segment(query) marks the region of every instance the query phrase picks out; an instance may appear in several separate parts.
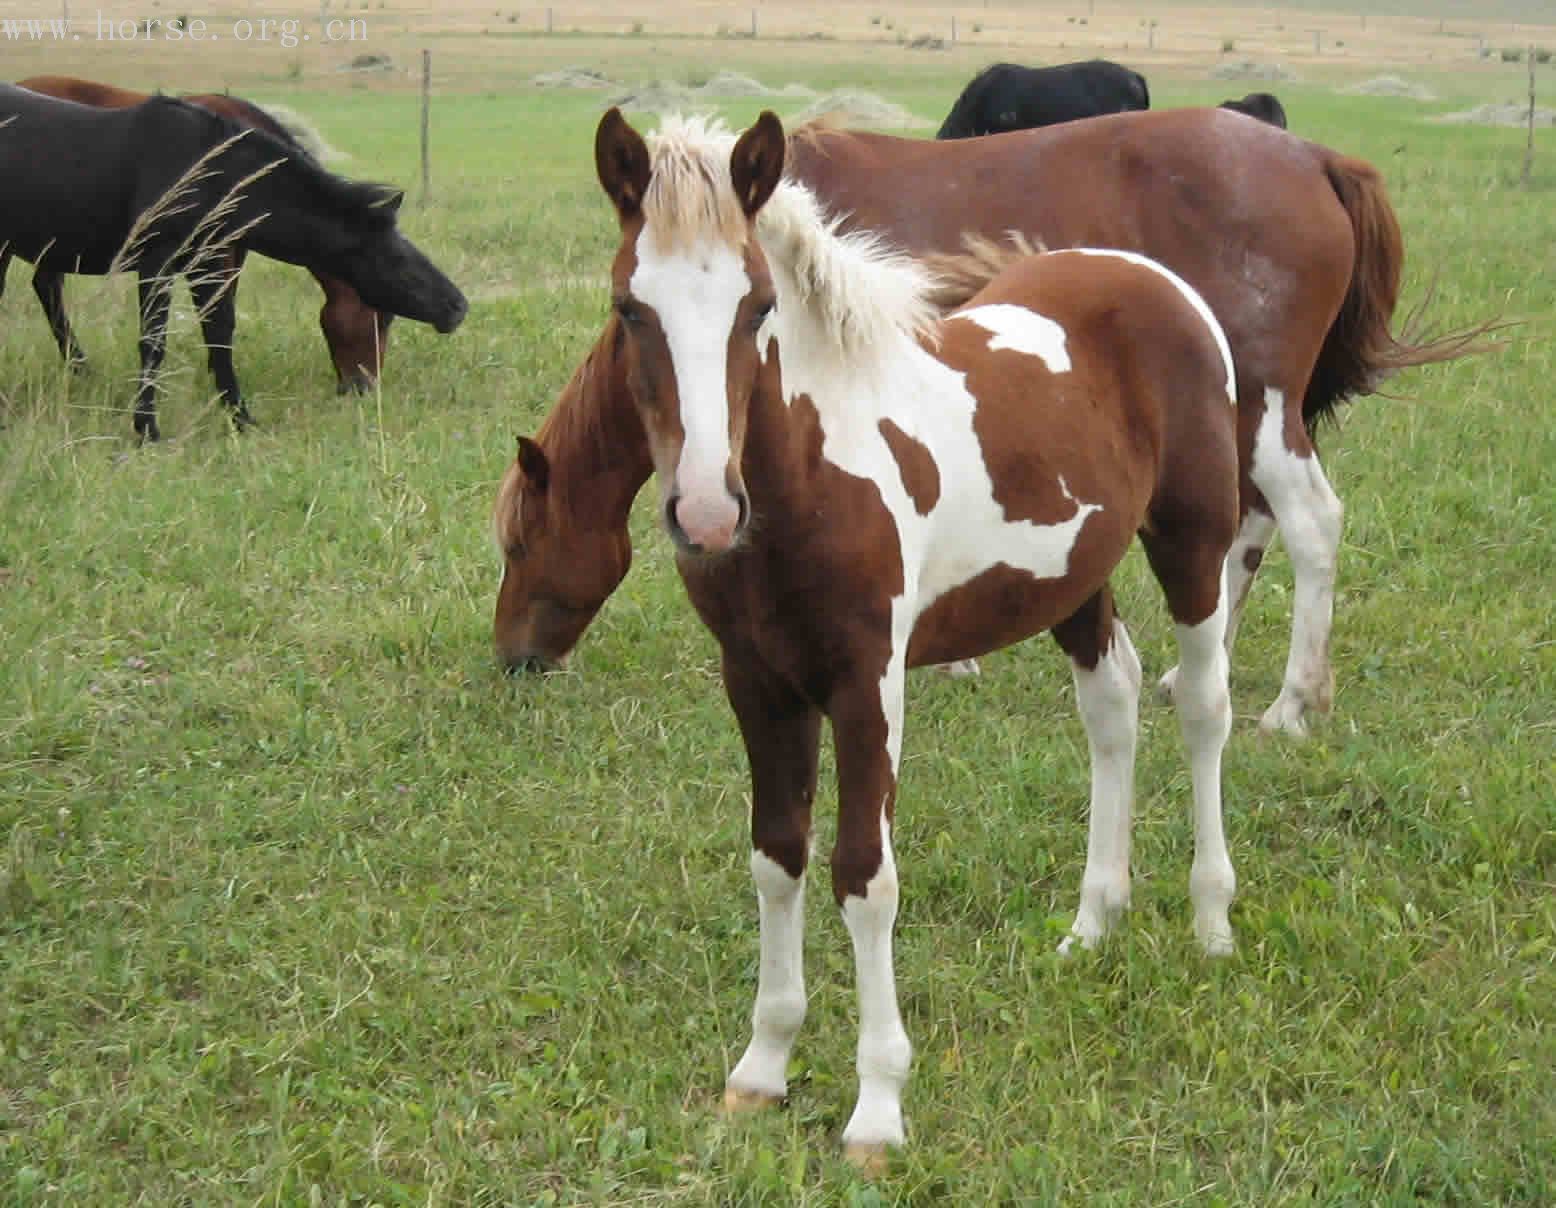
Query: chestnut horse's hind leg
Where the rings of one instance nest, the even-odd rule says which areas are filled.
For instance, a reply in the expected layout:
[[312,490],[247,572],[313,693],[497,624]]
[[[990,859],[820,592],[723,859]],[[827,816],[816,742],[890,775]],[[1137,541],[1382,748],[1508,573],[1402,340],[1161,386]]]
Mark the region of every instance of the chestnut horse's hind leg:
[[786,1067],[807,1008],[803,968],[803,896],[819,750],[820,711],[789,690],[726,657],[723,678],[747,748],[753,783],[751,872],[758,896],[760,927],[760,964],[750,1043],[726,1081],[724,1101],[727,1110],[741,1110],[780,1101],[786,1096]]
[[63,304],[63,273],[48,269],[37,269],[33,278],[33,287],[47,318],[51,330],[63,358],[72,369],[84,367],[85,357],[76,340]]
[[1335,582],[1344,508],[1324,475],[1315,452],[1303,437],[1303,449],[1292,450],[1288,441],[1287,399],[1283,392],[1267,386],[1254,438],[1248,474],[1256,490],[1267,500],[1292,563],[1294,588],[1291,642],[1281,691],[1260,722],[1262,731],[1283,731],[1298,737],[1306,736],[1308,712],[1328,712],[1333,700],[1333,673],[1328,659]]
[[228,409],[234,426],[241,430],[251,425],[253,420],[242,397],[233,362],[233,343],[236,316],[235,297],[241,258],[239,253],[230,262],[213,269],[198,268],[189,274],[189,282],[207,351],[208,366],[217,385],[222,402]]
[[1114,613],[1111,592],[1105,587],[1075,614],[1052,629],[1053,637],[1070,657],[1078,707],[1087,735],[1092,767],[1087,852],[1080,902],[1070,933],[1060,945],[1060,952],[1069,952],[1074,942],[1091,949],[1111,930],[1130,903],[1130,838],[1141,675],[1141,664],[1124,626]]

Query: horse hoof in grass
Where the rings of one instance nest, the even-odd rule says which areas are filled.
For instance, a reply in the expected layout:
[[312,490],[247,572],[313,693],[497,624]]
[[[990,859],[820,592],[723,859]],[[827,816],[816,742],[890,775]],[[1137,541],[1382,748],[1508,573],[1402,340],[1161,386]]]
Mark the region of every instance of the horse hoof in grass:
[[783,1097],[765,1092],[726,1087],[723,1098],[723,1111],[729,1115],[740,1115],[752,1113],[781,1105]]
[[888,1150],[886,1145],[881,1143],[848,1143],[844,1151],[845,1159],[863,1175],[867,1177],[874,1177],[885,1173],[888,1166]]

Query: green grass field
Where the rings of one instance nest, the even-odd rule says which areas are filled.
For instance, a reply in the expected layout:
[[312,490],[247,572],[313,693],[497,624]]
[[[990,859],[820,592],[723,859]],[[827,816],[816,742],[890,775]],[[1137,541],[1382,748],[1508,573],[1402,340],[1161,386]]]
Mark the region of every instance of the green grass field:
[[[0,1204],[1073,1203],[1543,1204],[1556,1197],[1556,510],[1552,340],[1556,301],[1556,143],[1543,131],[1532,188],[1519,186],[1524,133],[1423,122],[1468,100],[1445,77],[1437,105],[1281,86],[1294,129],[1381,165],[1407,232],[1409,301],[1435,284],[1439,323],[1523,317],[1505,351],[1397,379],[1399,397],[1362,399],[1324,439],[1325,465],[1348,507],[1335,631],[1336,711],[1306,744],[1259,739],[1253,722],[1278,689],[1291,610],[1285,558],[1266,562],[1233,661],[1237,724],[1226,758],[1227,824],[1240,879],[1237,956],[1212,965],[1198,955],[1190,930],[1188,783],[1172,711],[1151,700],[1143,709],[1133,915],[1102,951],[1063,962],[1053,952],[1074,908],[1085,848],[1086,752],[1063,658],[1043,639],[988,658],[980,681],[912,680],[899,810],[898,988],[917,1056],[906,1099],[911,1144],[873,1184],[842,1163],[838,1138],[853,1095],[853,959],[823,876],[810,886],[809,1009],[785,1111],[731,1122],[716,1111],[725,1072],[743,1044],[756,976],[756,908],[747,870],[745,765],[709,638],[692,615],[647,508],[637,516],[638,564],[561,676],[505,679],[488,654],[497,569],[486,517],[515,433],[532,431],[605,319],[603,273],[616,241],[589,149],[600,97],[502,86],[437,99],[432,196],[401,223],[470,293],[473,312],[453,337],[397,323],[382,396],[337,399],[304,273],[253,261],[239,292],[238,368],[262,427],[237,439],[213,403],[184,293],[171,339],[161,447],[134,449],[126,408],[135,361],[130,284],[75,279],[67,292],[93,371],[64,375],[19,265],[0,309],[0,1175]],[[360,176],[416,180],[416,98],[409,92],[330,95],[277,81],[248,89],[313,117]],[[868,57],[808,67],[792,45],[756,72],[769,83],[864,84],[937,120],[964,73],[938,61],[879,80]],[[1118,583],[1149,676],[1172,661],[1170,626],[1137,557]],[[1239,85],[1152,78],[1158,106],[1220,100]],[[662,46],[658,73],[689,78],[707,46]],[[830,847],[832,794],[825,766],[817,849]]]

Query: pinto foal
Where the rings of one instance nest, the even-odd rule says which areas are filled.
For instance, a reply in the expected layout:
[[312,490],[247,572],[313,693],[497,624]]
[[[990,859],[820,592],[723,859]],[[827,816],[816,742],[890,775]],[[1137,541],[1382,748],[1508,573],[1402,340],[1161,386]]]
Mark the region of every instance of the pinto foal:
[[[1233,368],[1225,339],[1204,301],[1171,272],[1130,253],[1073,251],[1018,258],[942,322],[928,302],[924,269],[864,236],[838,236],[805,188],[780,180],[786,146],[779,119],[767,112],[739,140],[695,122],[667,123],[650,146],[612,109],[596,133],[597,174],[619,217],[623,239],[612,266],[613,312],[601,339],[641,421],[684,586],[721,647],[723,679],[747,749],[752,777],[752,868],[761,916],[760,970],[751,1042],[729,1076],[724,1099],[731,1109],[783,1099],[788,1058],[803,1016],[802,907],[822,716],[832,722],[840,807],[831,883],[853,942],[859,991],[858,1100],[843,1137],[850,1158],[872,1167],[905,1138],[901,1099],[912,1051],[898,1009],[891,947],[899,884],[892,846],[907,667],[971,657],[1049,629],[1069,657],[1093,760],[1090,836],[1079,909],[1066,944],[1094,945],[1128,903],[1130,818],[1141,667],[1109,593],[1108,578],[1138,533],[1176,621],[1181,660],[1176,699],[1192,772],[1196,850],[1190,880],[1197,936],[1208,953],[1232,949],[1228,910],[1236,884],[1221,825],[1220,758],[1232,722],[1227,685],[1225,559],[1238,525]],[[527,473],[545,473],[537,445]]]

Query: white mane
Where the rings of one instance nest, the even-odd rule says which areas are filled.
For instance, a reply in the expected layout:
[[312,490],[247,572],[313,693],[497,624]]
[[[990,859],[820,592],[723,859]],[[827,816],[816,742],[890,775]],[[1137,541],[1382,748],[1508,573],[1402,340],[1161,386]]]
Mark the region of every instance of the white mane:
[[[871,232],[838,233],[843,218],[827,216],[810,188],[784,177],[757,217],[757,234],[775,280],[779,301],[775,318],[778,333],[804,346],[808,355],[831,355],[853,370],[875,365],[901,337],[915,342],[933,333],[941,316],[931,299],[937,280],[925,266]],[[647,138],[656,175],[661,164],[699,162],[698,176],[734,200],[728,161],[737,137],[717,119],[671,115]],[[682,183],[692,179],[684,172],[676,174]]]

